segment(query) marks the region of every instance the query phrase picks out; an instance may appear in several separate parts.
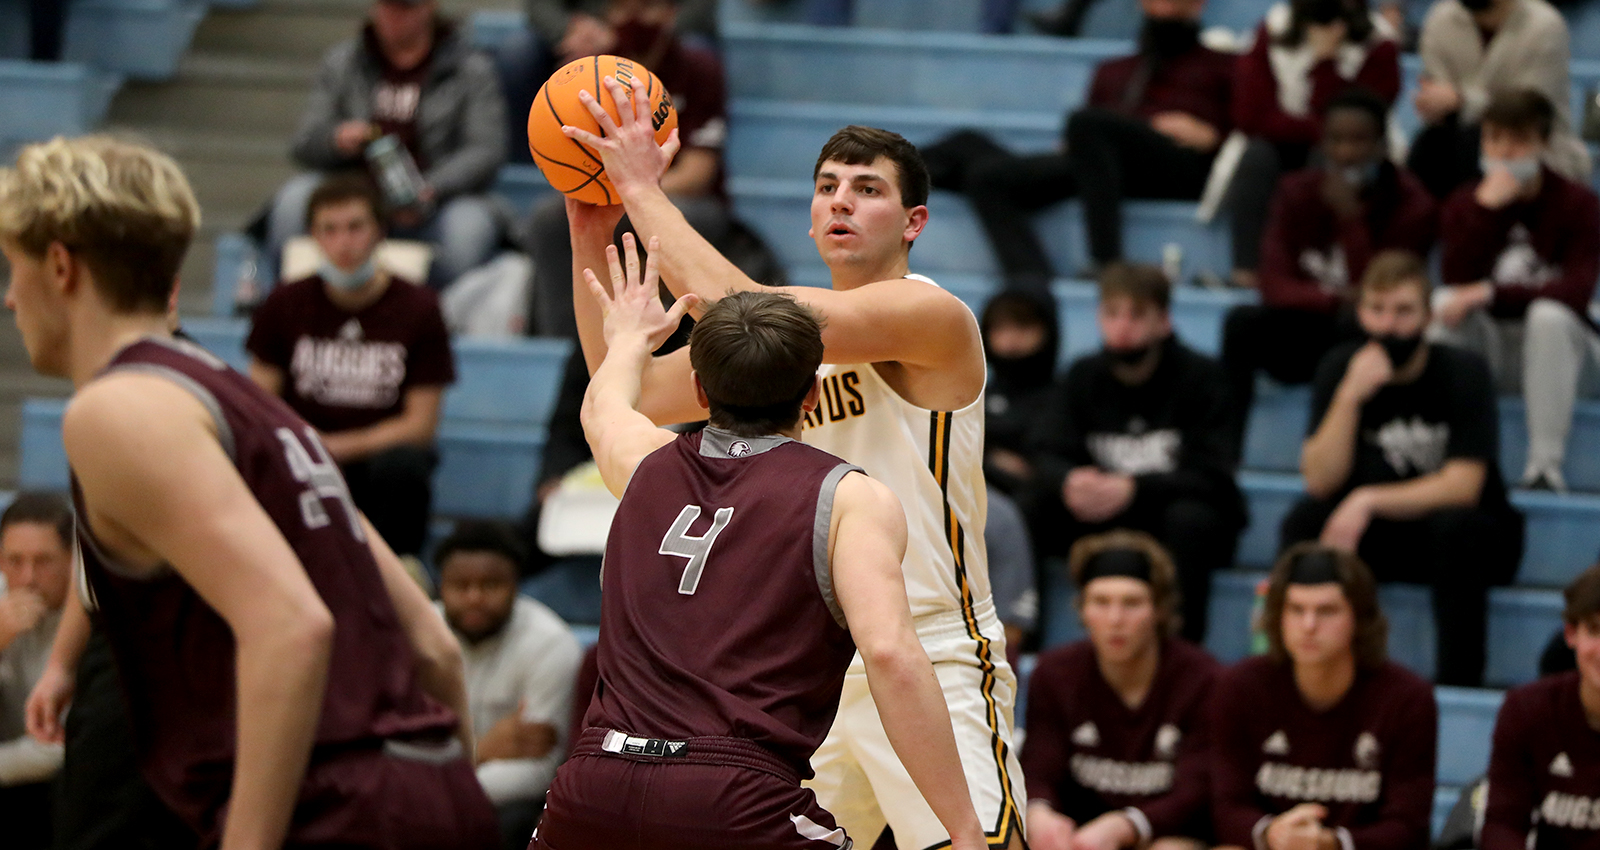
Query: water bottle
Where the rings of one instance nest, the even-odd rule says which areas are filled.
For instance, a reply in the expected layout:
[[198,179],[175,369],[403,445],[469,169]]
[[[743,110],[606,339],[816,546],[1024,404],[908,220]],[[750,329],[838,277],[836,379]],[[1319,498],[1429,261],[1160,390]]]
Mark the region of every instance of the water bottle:
[[365,156],[387,204],[391,209],[403,209],[418,205],[425,184],[422,175],[410,153],[394,134],[387,134],[379,137],[365,147]]

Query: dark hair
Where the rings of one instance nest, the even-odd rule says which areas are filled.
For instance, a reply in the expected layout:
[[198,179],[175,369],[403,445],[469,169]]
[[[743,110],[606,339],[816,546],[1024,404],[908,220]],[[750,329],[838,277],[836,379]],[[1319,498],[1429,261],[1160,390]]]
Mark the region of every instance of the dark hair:
[[1104,301],[1114,296],[1125,296],[1135,300],[1153,304],[1163,310],[1169,309],[1171,300],[1171,285],[1161,268],[1150,265],[1121,262],[1115,262],[1103,268],[1098,281],[1100,301]]
[[1371,668],[1382,664],[1387,658],[1387,620],[1379,605],[1376,582],[1370,570],[1358,556],[1352,553],[1324,546],[1314,541],[1307,541],[1292,546],[1281,554],[1270,574],[1267,595],[1263,609],[1262,623],[1268,641],[1270,657],[1280,662],[1289,660],[1282,634],[1282,614],[1290,575],[1300,557],[1312,553],[1332,555],[1338,584],[1353,610],[1355,622],[1352,649],[1358,666]]
[[527,551],[521,539],[508,523],[496,521],[462,521],[457,524],[449,536],[439,543],[434,552],[434,564],[442,575],[452,555],[463,552],[488,552],[504,557],[512,564],[514,573],[520,577],[527,558]]
[[1057,323],[1053,308],[1045,301],[1051,297],[1047,291],[1038,295],[1018,290],[1002,290],[994,295],[984,307],[980,323],[985,335],[993,324],[1002,322],[1014,325],[1037,326],[1052,330]]
[[1596,564],[1584,570],[1563,590],[1565,604],[1562,616],[1567,625],[1575,626],[1600,613],[1600,564]]
[[1284,33],[1278,37],[1277,42],[1286,46],[1296,47],[1304,43],[1307,27],[1311,24],[1329,24],[1336,20],[1344,20],[1347,29],[1346,42],[1358,44],[1365,42],[1370,38],[1374,29],[1366,2],[1362,0],[1290,0],[1290,23]]
[[850,165],[869,165],[880,157],[886,157],[896,164],[897,182],[903,207],[909,209],[927,204],[930,187],[930,177],[925,163],[918,149],[899,134],[886,130],[858,125],[850,125],[836,132],[822,148],[813,171],[814,182],[826,162],[835,161]]
[[364,172],[351,171],[333,174],[322,181],[312,192],[307,203],[305,224],[308,230],[312,227],[316,213],[323,208],[355,200],[362,201],[366,203],[374,218],[381,226],[384,220],[384,207],[382,197],[370,177]]
[[53,493],[33,492],[23,492],[18,494],[0,516],[0,535],[12,525],[22,523],[34,523],[52,526],[56,531],[63,546],[71,550],[74,531],[74,515],[72,509],[65,499]]
[[1417,254],[1402,249],[1390,249],[1378,253],[1368,264],[1360,284],[1360,292],[1386,292],[1406,284],[1415,284],[1420,287],[1425,305],[1429,302],[1432,286],[1425,264]]
[[1074,604],[1081,610],[1083,602],[1084,570],[1090,560],[1105,552],[1115,550],[1131,550],[1144,555],[1150,566],[1150,586],[1153,605],[1156,611],[1156,623],[1158,638],[1167,638],[1177,633],[1181,627],[1180,598],[1175,564],[1167,550],[1152,536],[1146,532],[1123,529],[1114,530],[1081,538],[1071,547],[1068,557],[1069,574],[1077,591]]
[[1551,101],[1540,93],[1531,89],[1515,89],[1494,92],[1481,117],[1481,123],[1514,132],[1535,132],[1541,140],[1548,141],[1554,127],[1555,111]]
[[708,308],[690,335],[690,362],[710,402],[709,424],[741,436],[758,436],[791,427],[800,419],[802,404],[812,386],[823,356],[822,323],[812,311],[788,295],[775,292],[747,291],[730,293]]
[[1389,106],[1383,99],[1365,87],[1354,86],[1343,90],[1328,101],[1323,112],[1324,120],[1334,112],[1344,110],[1364,112],[1371,117],[1380,139],[1386,134]]

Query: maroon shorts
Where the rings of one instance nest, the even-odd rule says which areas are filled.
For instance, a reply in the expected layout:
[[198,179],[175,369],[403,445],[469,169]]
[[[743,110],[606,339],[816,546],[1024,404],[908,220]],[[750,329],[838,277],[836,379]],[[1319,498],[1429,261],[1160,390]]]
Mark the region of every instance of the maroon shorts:
[[789,765],[749,740],[715,737],[668,741],[631,739],[591,727],[580,736],[572,757],[560,768],[548,794],[543,818],[530,843],[530,850],[716,850],[721,847],[748,850],[849,850],[851,843]]

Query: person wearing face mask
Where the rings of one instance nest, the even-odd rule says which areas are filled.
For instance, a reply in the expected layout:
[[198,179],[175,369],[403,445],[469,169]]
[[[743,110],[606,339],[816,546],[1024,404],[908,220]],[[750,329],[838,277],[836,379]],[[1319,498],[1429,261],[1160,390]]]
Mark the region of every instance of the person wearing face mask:
[[1216,362],[1186,347],[1171,334],[1170,283],[1158,268],[1119,263],[1106,269],[1100,279],[1098,321],[1104,348],[1073,363],[1047,409],[1040,414],[1030,435],[1036,470],[1030,522],[1041,555],[1065,555],[1078,538],[1115,527],[1147,531],[1173,554],[1181,589],[1184,637],[1198,644],[1204,639],[1211,572],[1231,566],[1245,509],[1233,477],[1237,461],[1230,442],[1224,377]]
[[1494,92],[1529,88],[1542,94],[1554,106],[1555,116],[1545,157],[1550,167],[1573,181],[1588,183],[1591,167],[1589,151],[1574,130],[1570,109],[1570,35],[1563,15],[1544,0],[1440,0],[1431,6],[1421,30],[1419,49],[1424,68],[1412,101],[1425,126],[1412,143],[1408,161],[1411,168],[1441,202],[1461,185],[1480,178],[1479,141],[1482,120]]
[[1442,217],[1442,277],[1447,286],[1435,297],[1436,319],[1431,331],[1437,339],[1474,350],[1486,356],[1502,392],[1522,393],[1526,401],[1528,452],[1522,485],[1564,492],[1563,461],[1581,374],[1586,365],[1600,363],[1600,342],[1587,312],[1600,274],[1600,200],[1590,188],[1563,177],[1545,162],[1556,112],[1539,92],[1522,90],[1497,94],[1484,113],[1482,124],[1482,181],[1459,189],[1445,204]]
[[1262,305],[1241,305],[1230,310],[1224,326],[1221,362],[1229,378],[1238,444],[1241,449],[1258,369],[1282,384],[1303,384],[1310,381],[1323,355],[1335,344],[1361,334],[1353,310],[1357,284],[1375,252],[1400,248],[1426,257],[1436,235],[1437,213],[1433,199],[1412,174],[1388,160],[1385,152],[1386,102],[1364,89],[1350,89],[1334,97],[1326,108],[1320,145],[1323,162],[1285,176],[1279,183],[1262,240],[1260,286]]
[[1047,403],[1053,389],[1060,341],[1055,303],[1048,290],[1032,291],[1006,290],[996,294],[985,306],[980,324],[990,375],[986,388],[984,472],[987,480],[1013,497],[1022,497],[1034,473],[1026,442],[1027,431]]
[[1191,850],[1210,846],[1208,760],[1206,708],[1220,665],[1202,649],[1179,638],[1177,572],[1168,553],[1148,534],[1119,530],[1080,539],[1069,556],[1069,571],[1077,591],[1075,603],[1088,639],[1041,653],[1030,681],[1026,738],[1021,756],[1028,785],[1029,842],[1033,850],[1115,850],[1146,846],[1161,850]]
[[1140,0],[1144,21],[1137,54],[1107,61],[1097,68],[1083,107],[1069,116],[1059,151],[1018,156],[978,132],[965,129],[924,149],[934,186],[964,192],[971,200],[1006,278],[1022,285],[1040,285],[1062,270],[1055,270],[1032,223],[1033,213],[1070,197],[1082,198],[1090,261],[1098,267],[1123,259],[1121,209],[1123,198],[1196,199],[1202,191],[1217,148],[1230,129],[1233,57],[1206,48],[1199,42],[1199,20],[1205,0]]
[[437,296],[430,290],[393,276],[374,261],[382,235],[380,201],[370,181],[360,173],[331,176],[313,192],[307,206],[307,227],[324,256],[316,275],[276,288],[255,312],[247,342],[252,380],[283,400],[319,433],[323,445],[342,471],[355,503],[397,554],[414,556],[422,551],[430,514],[432,473],[438,459],[434,448],[443,391],[455,378],[454,361]]
[[1327,108],[1336,96],[1353,87],[1371,92],[1387,107],[1397,96],[1400,86],[1398,48],[1393,28],[1382,16],[1369,11],[1364,0],[1295,0],[1273,6],[1257,29],[1253,49],[1238,60],[1232,116],[1237,130],[1249,138],[1228,184],[1227,204],[1231,225],[1234,284],[1253,287],[1257,282],[1262,235],[1279,175],[1305,166],[1324,131]]
[[1332,348],[1319,366],[1314,381],[1309,434],[1302,448],[1301,467],[1308,495],[1292,508],[1280,527],[1283,548],[1308,539],[1361,556],[1380,580],[1431,584],[1437,635],[1436,682],[1473,688],[1482,682],[1488,586],[1511,580],[1523,553],[1523,518],[1509,503],[1498,465],[1498,415],[1487,365],[1478,354],[1424,340],[1429,317],[1429,279],[1421,259],[1405,251],[1386,251],[1368,265],[1357,304],[1357,317],[1367,338]]

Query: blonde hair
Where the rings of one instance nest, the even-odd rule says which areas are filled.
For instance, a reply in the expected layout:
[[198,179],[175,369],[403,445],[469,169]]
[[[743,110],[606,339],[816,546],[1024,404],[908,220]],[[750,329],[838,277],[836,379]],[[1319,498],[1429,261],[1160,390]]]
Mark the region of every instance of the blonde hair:
[[169,156],[145,146],[102,135],[67,139],[62,137],[23,147],[13,168],[0,169],[0,238],[14,243],[32,257],[42,257],[52,243],[59,243],[88,267],[98,291],[116,311],[165,310],[179,267],[200,222],[199,205],[183,172]]

